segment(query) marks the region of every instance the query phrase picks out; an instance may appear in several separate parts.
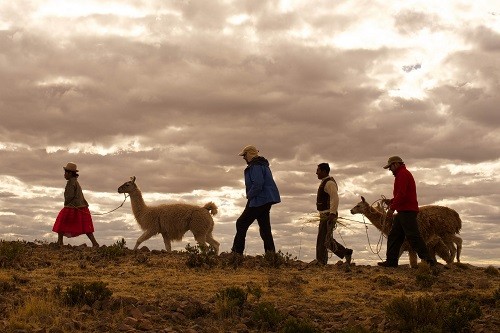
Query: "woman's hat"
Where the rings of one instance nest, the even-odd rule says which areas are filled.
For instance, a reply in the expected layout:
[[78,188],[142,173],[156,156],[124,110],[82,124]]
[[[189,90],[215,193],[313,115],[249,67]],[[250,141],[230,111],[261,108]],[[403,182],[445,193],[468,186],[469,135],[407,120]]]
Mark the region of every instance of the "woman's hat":
[[67,171],[78,172],[77,166],[76,164],[72,162],[68,162],[66,166],[62,168]]

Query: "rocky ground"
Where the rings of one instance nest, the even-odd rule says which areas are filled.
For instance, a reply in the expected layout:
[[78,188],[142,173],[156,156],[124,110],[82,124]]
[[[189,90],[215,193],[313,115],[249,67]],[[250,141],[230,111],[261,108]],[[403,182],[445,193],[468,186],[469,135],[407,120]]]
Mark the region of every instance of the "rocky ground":
[[[397,269],[355,265],[348,266],[340,262],[325,266],[309,265],[280,252],[276,256],[235,257],[226,253],[216,256],[199,252],[196,247],[180,252],[149,251],[146,247],[134,253],[118,242],[114,246],[95,248],[67,246],[59,247],[51,243],[2,242],[0,246],[0,332],[225,332],[396,332],[400,331],[439,332],[455,331],[500,332],[500,275],[498,267],[481,268],[462,263],[433,273],[425,264],[415,270],[404,264]],[[434,325],[424,321],[436,317]]]

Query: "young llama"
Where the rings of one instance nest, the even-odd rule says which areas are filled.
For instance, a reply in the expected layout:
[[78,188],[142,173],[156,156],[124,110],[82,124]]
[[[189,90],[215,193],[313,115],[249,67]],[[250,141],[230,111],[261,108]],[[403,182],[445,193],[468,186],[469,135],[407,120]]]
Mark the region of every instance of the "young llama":
[[135,182],[136,178],[134,175],[130,181],[126,182],[118,188],[118,193],[129,193],[131,200],[132,210],[136,220],[144,233],[138,238],[134,248],[135,251],[140,244],[158,233],[162,235],[164,242],[166,251],[171,251],[171,242],[175,240],[179,242],[188,230],[192,232],[195,239],[199,245],[204,247],[207,243],[213,247],[218,254],[220,244],[213,238],[212,234],[214,226],[212,215],[216,215],[217,211],[217,207],[212,201],[201,207],[184,203],[164,204],[156,206],[147,206],[144,201],[140,190]]
[[[438,255],[449,264],[452,264],[455,256],[457,257],[457,262],[460,262],[460,257],[462,246],[462,239],[457,234],[461,231],[462,223],[458,213],[454,210],[447,207],[434,205],[420,206],[417,218],[417,222],[422,236],[432,256]],[[362,195],[362,201],[351,209],[351,214],[362,214],[366,216],[374,226],[387,236],[392,228],[393,219],[386,219],[384,224],[384,214],[380,209],[370,206]],[[417,267],[417,254],[409,245],[406,239],[401,248],[400,254],[405,251],[409,251],[410,267]]]

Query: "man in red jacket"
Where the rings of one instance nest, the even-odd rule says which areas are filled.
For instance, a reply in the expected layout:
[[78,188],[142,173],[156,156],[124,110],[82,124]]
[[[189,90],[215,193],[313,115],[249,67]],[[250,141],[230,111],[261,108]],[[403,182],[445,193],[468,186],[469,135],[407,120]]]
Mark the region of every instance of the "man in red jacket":
[[419,210],[416,189],[416,185],[413,176],[407,169],[402,159],[398,156],[393,156],[388,159],[388,163],[383,168],[390,169],[395,177],[393,193],[393,199],[386,199],[385,203],[389,204],[389,209],[387,214],[387,218],[393,218],[394,211],[399,212],[394,217],[394,222],[388,237],[386,257],[386,261],[377,263],[379,266],[388,267],[397,267],[400,253],[401,246],[406,238],[409,242],[411,247],[415,250],[420,258],[425,261],[431,266],[435,266],[436,263],[434,259],[430,257],[429,252],[418,228],[417,219],[417,215]]

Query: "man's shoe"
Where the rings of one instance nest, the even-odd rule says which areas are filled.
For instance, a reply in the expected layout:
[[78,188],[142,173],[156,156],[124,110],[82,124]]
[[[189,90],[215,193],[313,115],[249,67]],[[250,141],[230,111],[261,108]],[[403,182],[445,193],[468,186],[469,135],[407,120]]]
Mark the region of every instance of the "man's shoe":
[[383,267],[390,267],[397,268],[399,264],[387,261],[382,261],[384,262],[378,262],[377,265]]
[[314,259],[314,260],[308,263],[307,266],[323,266],[326,265],[316,259]]
[[346,260],[346,264],[349,265],[351,264],[353,250],[351,249],[346,249],[345,260]]

